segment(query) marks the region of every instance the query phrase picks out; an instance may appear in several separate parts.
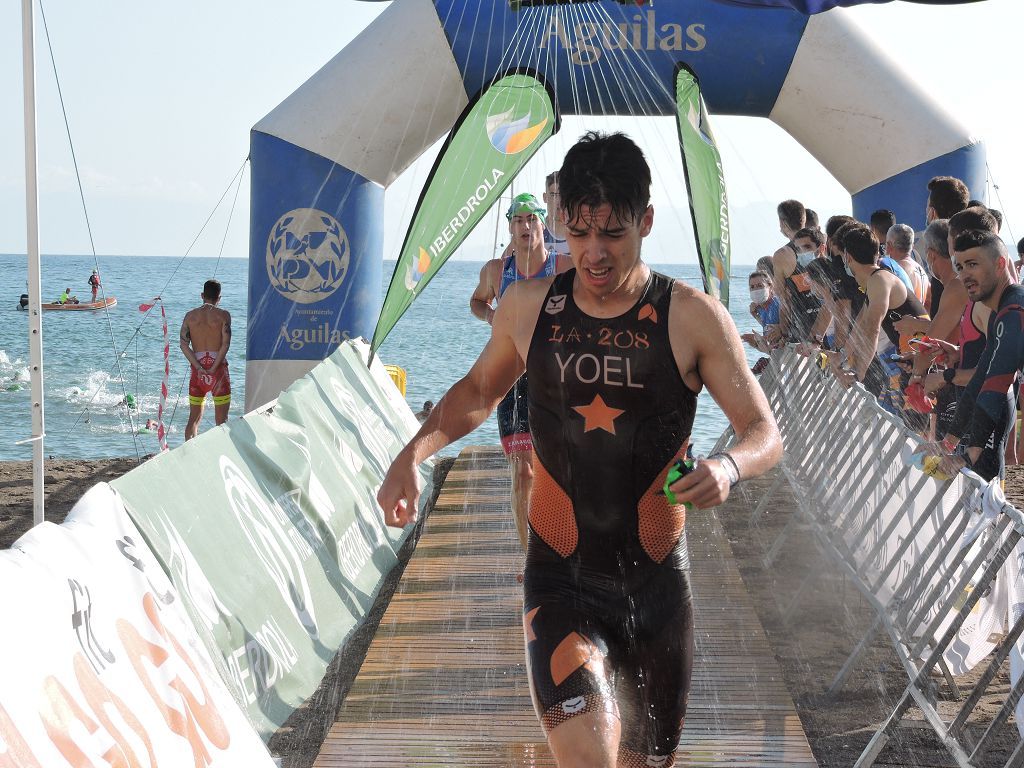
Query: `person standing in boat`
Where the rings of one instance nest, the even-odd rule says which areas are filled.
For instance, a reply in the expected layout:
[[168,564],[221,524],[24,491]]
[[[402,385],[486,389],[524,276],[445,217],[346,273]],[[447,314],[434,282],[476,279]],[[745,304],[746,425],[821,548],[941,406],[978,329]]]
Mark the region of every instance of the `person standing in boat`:
[[[491,324],[496,311],[493,304],[500,301],[507,288],[518,281],[540,277],[548,277],[566,270],[572,265],[568,256],[559,256],[546,246],[545,239],[547,212],[533,194],[523,193],[514,198],[506,214],[509,224],[511,241],[507,255],[487,262],[481,270],[479,282],[470,299],[471,312],[480,319]],[[497,407],[498,427],[502,446],[512,469],[512,506],[518,535],[525,552],[528,538],[528,507],[533,477],[533,449],[529,425],[527,401],[527,381],[524,375],[508,392]]]
[[180,349],[190,364],[192,369],[189,385],[189,398],[190,410],[184,438],[188,440],[197,435],[205,404],[206,394],[213,397],[216,425],[222,424],[227,420],[231,397],[230,381],[226,357],[231,342],[231,318],[227,311],[218,307],[221,294],[221,284],[216,280],[207,280],[201,293],[202,305],[186,313],[180,331]]
[[91,300],[94,304],[97,300],[98,293],[101,286],[100,276],[98,270],[94,268],[88,280],[88,284],[91,288],[92,298]]
[[[524,371],[530,376],[529,403],[536,475],[530,507],[530,536],[524,583],[524,631],[533,702],[559,768],[610,768],[617,765],[672,765],[683,726],[693,661],[693,623],[685,529],[687,506],[703,510],[723,503],[737,481],[767,472],[781,457],[781,439],[766,398],[747,367],[738,331],[721,303],[678,280],[653,272],[641,258],[641,245],[653,228],[650,169],[640,148],[625,135],[590,132],[568,151],[558,176],[573,269],[552,277],[518,282],[507,291],[492,318],[492,336],[466,376],[454,384],[388,470],[377,496],[387,524],[398,528],[416,521],[420,492],[417,464],[480,425]],[[688,451],[699,391],[706,385],[738,435],[731,449],[703,459],[669,486],[666,478]]]

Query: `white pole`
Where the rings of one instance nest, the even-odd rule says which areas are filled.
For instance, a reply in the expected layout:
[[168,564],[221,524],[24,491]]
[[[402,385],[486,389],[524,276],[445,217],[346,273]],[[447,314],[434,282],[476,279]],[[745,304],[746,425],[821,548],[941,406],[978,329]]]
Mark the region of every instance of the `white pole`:
[[24,124],[25,137],[27,245],[28,267],[30,369],[31,381],[33,465],[33,513],[34,525],[44,521],[44,419],[40,255],[39,249],[37,163],[34,48],[34,0],[22,0],[23,30]]

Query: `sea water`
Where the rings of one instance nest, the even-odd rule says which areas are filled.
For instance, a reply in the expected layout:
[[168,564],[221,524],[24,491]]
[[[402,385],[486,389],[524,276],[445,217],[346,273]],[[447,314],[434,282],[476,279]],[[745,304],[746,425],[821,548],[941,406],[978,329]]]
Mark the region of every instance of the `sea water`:
[[[138,433],[148,419],[157,417],[164,366],[164,342],[159,309],[144,314],[138,307],[161,294],[168,321],[170,374],[164,416],[170,447],[181,444],[189,409],[187,387],[189,368],[177,345],[183,313],[199,304],[203,281],[215,277],[223,283],[222,305],[233,317],[233,341],[227,358],[234,392],[229,417],[241,416],[244,403],[248,261],[244,259],[149,257],[102,257],[98,259],[105,296],[117,297],[117,306],[107,312],[43,312],[43,330],[45,390],[45,455],[72,458],[142,456],[159,450],[155,434]],[[468,300],[479,280],[480,262],[450,261],[434,279],[394,329],[379,351],[382,361],[402,366],[407,372],[407,401],[415,412],[428,400],[437,402],[447,389],[466,372],[488,339],[489,326],[471,315]],[[16,444],[31,437],[28,314],[16,308],[21,294],[26,292],[27,261],[24,255],[0,255],[5,288],[0,293],[0,460],[30,460],[31,446]],[[43,301],[54,301],[68,285],[83,302],[91,297],[87,280],[95,264],[90,256],[44,256],[42,264]],[[700,394],[693,438],[697,452],[707,452],[728,423],[706,390]],[[730,311],[742,333],[756,326],[749,312],[748,267],[733,266]],[[463,445],[499,443],[494,416],[476,431],[441,453],[454,456]],[[699,287],[702,283],[697,265],[654,265],[655,269]],[[385,262],[382,298],[395,263]],[[201,429],[212,427],[212,404],[208,404]],[[124,401],[129,394],[137,406],[131,410]],[[747,348],[748,362],[759,355]]]

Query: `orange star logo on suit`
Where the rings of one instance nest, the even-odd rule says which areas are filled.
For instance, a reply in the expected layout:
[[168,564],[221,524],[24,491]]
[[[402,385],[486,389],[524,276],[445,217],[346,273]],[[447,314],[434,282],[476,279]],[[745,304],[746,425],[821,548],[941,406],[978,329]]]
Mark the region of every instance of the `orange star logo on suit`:
[[572,408],[585,418],[584,433],[596,429],[602,429],[614,435],[615,431],[614,420],[626,411],[607,406],[598,393],[590,404],[585,406],[576,406]]

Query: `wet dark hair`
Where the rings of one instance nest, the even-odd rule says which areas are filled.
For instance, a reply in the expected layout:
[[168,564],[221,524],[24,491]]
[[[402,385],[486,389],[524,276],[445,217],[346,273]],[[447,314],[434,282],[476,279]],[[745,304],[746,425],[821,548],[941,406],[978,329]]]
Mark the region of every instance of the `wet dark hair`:
[[819,229],[815,227],[813,228],[808,226],[796,232],[794,236],[794,241],[801,238],[810,238],[817,248],[823,245],[826,240],[825,234]]
[[968,207],[970,195],[967,187],[963,181],[955,177],[939,176],[931,179],[928,184],[929,196],[928,200],[929,204],[935,211],[938,217],[948,219]]
[[985,251],[988,256],[994,260],[1000,256],[1008,257],[1006,245],[1002,239],[995,234],[984,230],[967,230],[960,233],[955,240],[955,252],[964,252],[976,248],[980,248]]
[[880,209],[873,212],[870,217],[869,222],[871,228],[882,232],[887,233],[890,228],[896,224],[896,216],[893,211],[886,209]]
[[957,213],[950,218],[948,223],[949,229],[953,236],[955,241],[959,234],[971,230],[981,230],[994,234],[998,234],[998,225],[996,219],[987,208],[977,206],[968,208]]
[[774,264],[770,256],[765,256],[760,258],[759,258],[756,264],[757,270],[765,273],[770,276],[774,276]]
[[805,208],[805,228],[819,229],[819,218],[817,213],[813,210],[809,208]]
[[568,222],[578,218],[583,207],[594,209],[606,203],[611,206],[613,213],[622,223],[636,221],[645,213],[650,201],[651,171],[642,151],[628,136],[620,132],[609,134],[591,131],[586,134],[567,152],[558,175],[561,200]]
[[833,215],[827,221],[825,229],[826,236],[831,239],[840,228],[846,224],[857,221],[852,216],[844,215]]
[[795,231],[801,229],[805,226],[806,218],[806,210],[802,203],[796,200],[787,200],[780,203],[777,207],[778,218],[783,222],[791,229]]
[[996,221],[997,229],[996,231],[997,233],[1001,231],[1003,223],[1003,216],[1002,212],[996,209],[989,207],[988,211],[993,217]]
[[204,297],[215,301],[219,299],[221,294],[221,284],[218,280],[210,279],[205,282],[202,293]]
[[1024,254],[1024,238],[1022,238],[1017,244],[1017,250],[1018,254]]
[[849,232],[858,227],[867,228],[867,225],[854,219],[850,219],[839,227],[833,234],[831,238],[832,243],[836,245],[841,249],[845,249],[845,238]]
[[876,264],[879,254],[879,242],[869,227],[863,224],[856,224],[845,231],[843,238],[843,248],[853,260],[860,264]]

